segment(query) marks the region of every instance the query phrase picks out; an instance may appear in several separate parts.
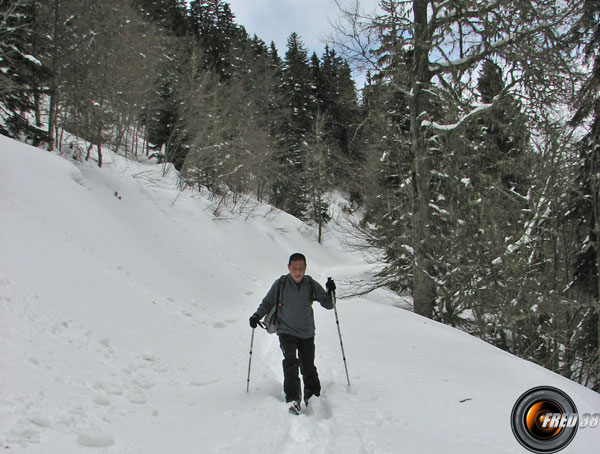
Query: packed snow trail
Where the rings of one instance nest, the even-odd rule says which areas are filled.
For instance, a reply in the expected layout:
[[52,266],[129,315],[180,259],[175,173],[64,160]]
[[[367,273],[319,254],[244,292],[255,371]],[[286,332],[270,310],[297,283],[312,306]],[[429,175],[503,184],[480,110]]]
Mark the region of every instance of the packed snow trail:
[[[142,159],[138,162],[106,153],[105,167],[99,170],[91,163],[73,164],[53,154],[0,137],[0,344],[0,448],[12,453],[55,454],[93,452],[123,454],[206,453],[482,453],[527,453],[513,437],[508,419],[516,399],[530,387],[552,385],[568,393],[582,413],[600,412],[600,395],[533,364],[514,357],[461,332],[398,308],[403,301],[382,289],[365,298],[338,299],[337,306],[352,387],[347,386],[334,314],[315,304],[317,365],[324,392],[303,415],[289,416],[282,392],[281,354],[276,336],[256,331],[249,393],[245,392],[251,331],[247,321],[274,280],[285,272],[289,253],[303,251],[308,259],[308,273],[322,284],[332,275],[342,294],[345,283],[371,268],[359,254],[344,250],[344,236],[330,227],[323,245],[317,244],[315,232],[288,215],[256,202],[214,215],[216,204],[203,194],[179,190],[173,170]],[[580,430],[564,453],[595,453],[600,442],[600,429]]]

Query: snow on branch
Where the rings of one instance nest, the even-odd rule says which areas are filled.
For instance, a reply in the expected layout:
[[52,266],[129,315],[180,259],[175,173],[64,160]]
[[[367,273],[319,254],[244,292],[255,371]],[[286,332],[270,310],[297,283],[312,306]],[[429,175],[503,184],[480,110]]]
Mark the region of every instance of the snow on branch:
[[[546,182],[545,187],[541,196],[535,204],[533,211],[533,217],[525,224],[523,234],[516,242],[512,243],[507,246],[505,255],[513,254],[518,251],[523,247],[528,245],[536,240],[534,233],[535,229],[545,222],[550,216],[552,211],[551,202],[544,194],[548,191],[551,183],[551,177],[549,177]],[[499,257],[492,261],[494,265],[502,263],[502,257]],[[533,263],[534,255],[535,251],[532,251],[528,260],[529,264]],[[531,199],[530,194],[528,194],[528,198]]]
[[482,103],[477,106],[470,112],[463,117],[457,122],[453,124],[440,124],[434,121],[423,120],[421,124],[424,127],[429,127],[436,131],[442,132],[446,132],[454,130],[461,126],[464,123],[468,121],[473,117],[489,109],[495,104],[491,103]]

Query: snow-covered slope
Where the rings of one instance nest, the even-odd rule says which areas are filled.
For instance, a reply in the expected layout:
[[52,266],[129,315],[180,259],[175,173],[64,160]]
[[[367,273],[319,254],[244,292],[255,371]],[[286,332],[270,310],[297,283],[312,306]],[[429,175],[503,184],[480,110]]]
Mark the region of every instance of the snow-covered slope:
[[[389,304],[390,295],[380,291],[365,299],[340,299],[338,307],[351,384],[347,386],[333,312],[314,306],[317,325],[317,363],[323,386],[323,396],[314,403],[311,414],[288,416],[281,389],[281,356],[276,337],[256,330],[250,392],[245,393],[251,332],[247,321],[274,280],[286,272],[288,254],[302,250],[308,257],[308,273],[324,284],[328,275],[334,277],[342,294],[344,280],[369,267],[357,255],[343,250],[342,242],[332,230],[323,246],[316,243],[314,232],[291,217],[263,205],[246,206],[243,215],[213,215],[215,204],[194,192],[178,192],[174,174],[162,175],[163,166],[107,156],[103,170],[87,163],[78,167],[55,155],[0,137],[0,448],[13,452],[59,454],[75,452],[138,453],[513,453],[526,452],[513,437],[509,423],[511,410],[518,397],[531,386],[552,385],[569,393],[581,413],[600,411],[600,395],[537,366],[514,357],[461,332],[420,317]],[[595,453],[600,443],[600,429],[581,429],[564,453]]]

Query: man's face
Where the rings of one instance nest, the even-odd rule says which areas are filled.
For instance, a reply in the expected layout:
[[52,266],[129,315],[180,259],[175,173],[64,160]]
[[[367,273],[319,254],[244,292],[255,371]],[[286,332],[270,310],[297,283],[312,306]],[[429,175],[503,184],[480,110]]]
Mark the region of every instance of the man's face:
[[288,269],[294,281],[297,283],[301,281],[305,274],[306,268],[306,263],[302,260],[297,261],[293,261],[288,265]]

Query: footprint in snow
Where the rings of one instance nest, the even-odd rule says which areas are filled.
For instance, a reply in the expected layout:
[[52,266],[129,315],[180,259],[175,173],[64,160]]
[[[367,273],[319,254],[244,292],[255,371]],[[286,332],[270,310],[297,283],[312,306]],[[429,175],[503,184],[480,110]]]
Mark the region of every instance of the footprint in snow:
[[36,444],[40,442],[40,437],[38,431],[32,428],[21,428],[12,429],[6,434],[5,441],[10,444],[18,444],[22,446],[22,447],[26,447],[28,443]]
[[129,397],[129,402],[135,404],[143,405],[146,404],[146,399],[144,395],[140,393],[132,393]]
[[103,396],[95,396],[92,401],[97,405],[104,406],[110,406],[110,400]]
[[152,352],[146,352],[141,355],[142,359],[143,359],[148,362],[152,362],[156,361],[156,357],[154,353]]
[[110,338],[106,337],[101,337],[103,338],[98,339],[98,343],[106,347],[109,347],[110,345]]
[[[19,421],[16,427],[7,432],[5,438],[5,442],[9,444],[17,444],[23,447],[27,447],[28,444],[36,444],[40,442],[40,433],[38,429],[44,429],[51,426],[51,420],[45,416],[39,414],[35,414]],[[9,449],[11,446],[5,446],[5,449]]]
[[123,393],[123,389],[118,385],[114,383],[106,382],[104,382],[97,385],[96,386],[96,387],[104,390],[107,394],[112,395],[122,395]]
[[87,429],[79,432],[78,437],[78,443],[83,446],[90,447],[106,447],[110,446],[114,444],[114,435],[101,431],[97,429]]

